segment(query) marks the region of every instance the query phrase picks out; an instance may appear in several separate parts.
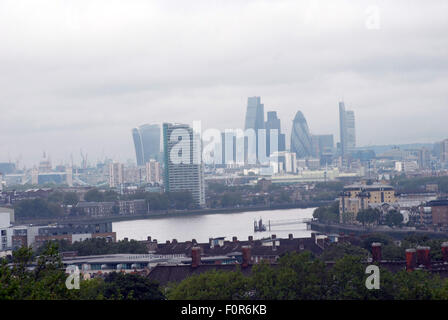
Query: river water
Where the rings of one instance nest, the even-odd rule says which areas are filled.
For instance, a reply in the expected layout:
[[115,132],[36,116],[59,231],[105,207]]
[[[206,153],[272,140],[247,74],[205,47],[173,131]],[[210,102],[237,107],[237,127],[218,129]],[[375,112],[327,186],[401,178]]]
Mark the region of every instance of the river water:
[[[295,238],[304,237],[310,237],[311,231],[306,229],[306,223],[300,223],[284,224],[291,222],[285,220],[295,220],[312,218],[314,208],[307,208],[305,209],[292,209],[253,211],[235,213],[190,215],[185,217],[180,216],[116,222],[113,223],[113,230],[117,235],[117,240],[121,240],[126,237],[130,239],[141,240],[146,240],[148,236],[158,240],[159,243],[168,240],[176,239],[180,242],[196,239],[199,242],[208,242],[209,238],[226,237],[226,240],[231,240],[234,235],[240,240],[247,240],[250,235],[257,239],[264,238],[274,234],[279,238],[286,238],[291,232]],[[261,218],[267,227],[271,220],[271,231],[258,232],[254,232],[254,221]],[[273,226],[277,223],[282,223],[283,225]]]

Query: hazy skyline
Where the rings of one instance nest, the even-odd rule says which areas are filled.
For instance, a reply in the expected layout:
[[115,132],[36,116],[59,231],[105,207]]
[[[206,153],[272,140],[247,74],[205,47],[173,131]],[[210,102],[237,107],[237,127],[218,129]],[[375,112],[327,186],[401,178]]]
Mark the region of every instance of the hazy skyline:
[[[80,148],[94,162],[107,156],[120,161],[135,158],[131,129],[145,123],[179,122],[191,124],[195,120],[202,120],[203,128],[243,128],[248,96],[260,96],[266,111],[276,110],[289,141],[292,120],[298,110],[302,111],[313,134],[334,134],[335,142],[339,141],[338,101],[343,99],[347,108],[355,112],[357,146],[439,141],[448,137],[446,122],[448,114],[448,39],[446,35],[448,2],[400,0],[394,1],[173,1],[40,1],[2,0],[0,4],[0,115],[0,162],[21,158],[21,164],[31,165],[40,159],[44,150],[51,156],[53,163],[69,162],[71,153],[78,164]],[[371,16],[372,7],[379,10],[379,28],[369,29],[365,24]]]

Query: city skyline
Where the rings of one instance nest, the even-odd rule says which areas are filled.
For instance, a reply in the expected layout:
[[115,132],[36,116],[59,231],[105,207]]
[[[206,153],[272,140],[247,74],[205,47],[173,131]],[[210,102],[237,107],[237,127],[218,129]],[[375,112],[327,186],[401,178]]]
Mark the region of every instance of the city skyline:
[[314,132],[324,132],[339,136],[337,101],[342,99],[356,110],[358,146],[442,141],[445,137],[447,62],[445,32],[448,25],[445,14],[448,4],[441,1],[432,1],[408,6],[407,0],[378,4],[381,22],[377,29],[366,27],[368,2],[321,1],[317,4],[282,1],[262,4],[258,1],[234,2],[213,5],[203,1],[188,5],[181,2],[124,4],[105,2],[50,5],[46,0],[42,6],[32,2],[25,6],[5,1],[0,12],[0,26],[4,31],[0,36],[0,68],[9,76],[1,78],[0,108],[3,120],[0,129],[0,161],[19,160],[28,167],[37,162],[45,149],[55,163],[70,162],[70,153],[77,160],[80,148],[94,161],[107,157],[122,161],[134,158],[133,142],[128,130],[142,123],[161,123],[165,121],[191,123],[195,120],[203,120],[203,128],[240,128],[243,124],[247,96],[262,96],[266,111],[274,109],[283,123],[283,130],[288,138],[291,131],[290,121],[298,110],[303,111]]

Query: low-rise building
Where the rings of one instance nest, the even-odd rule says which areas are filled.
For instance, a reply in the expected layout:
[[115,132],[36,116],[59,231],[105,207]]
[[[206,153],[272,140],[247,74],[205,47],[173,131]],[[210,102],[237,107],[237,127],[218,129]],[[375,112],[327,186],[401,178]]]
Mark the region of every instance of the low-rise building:
[[343,223],[343,213],[352,213],[355,220],[359,211],[368,209],[370,204],[382,204],[384,203],[393,204],[397,202],[397,198],[395,194],[395,190],[392,186],[383,184],[374,184],[370,185],[364,184],[352,184],[344,187],[339,199],[339,211],[340,223]]

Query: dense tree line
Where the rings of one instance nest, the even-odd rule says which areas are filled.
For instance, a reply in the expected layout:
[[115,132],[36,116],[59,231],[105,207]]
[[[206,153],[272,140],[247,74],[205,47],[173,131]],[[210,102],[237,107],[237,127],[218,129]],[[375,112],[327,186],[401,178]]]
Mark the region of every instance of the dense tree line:
[[399,176],[395,176],[392,180],[392,185],[396,188],[397,192],[406,193],[413,193],[424,192],[427,184],[437,184],[440,192],[448,193],[448,176],[444,176],[436,177],[433,176],[429,177],[407,177],[404,175]]
[[59,217],[63,215],[64,211],[60,204],[53,202],[48,201],[44,199],[38,198],[36,199],[24,200],[17,202],[14,206],[15,212],[15,216],[20,219],[21,218],[54,218]]
[[335,223],[339,222],[339,202],[335,202],[328,206],[322,206],[316,209],[313,213],[313,218],[317,219],[320,222],[328,223],[329,222]]
[[366,266],[359,256],[346,255],[338,260],[332,267],[327,267],[323,261],[314,257],[309,252],[299,253],[291,253],[281,257],[277,266],[265,264],[254,265],[250,276],[244,276],[240,270],[231,272],[215,271],[192,276],[179,283],[168,286],[167,295],[168,299],[198,299],[202,300],[211,299],[217,300],[222,299],[298,300],[383,300],[448,299],[448,279],[443,281],[436,275],[422,271],[416,271],[412,272],[400,271],[394,274],[380,266],[380,290],[368,290],[365,285],[367,275],[365,271]]
[[[142,276],[135,274],[110,273],[106,277],[80,281],[80,288],[68,290],[65,283],[67,278],[57,247],[49,242],[45,247],[41,255],[34,261],[31,249],[24,247],[14,252],[10,266],[5,259],[0,259],[0,300],[100,300],[104,299],[113,300],[160,300],[165,298],[159,288],[159,285]],[[33,270],[28,268],[33,262],[37,265]]]

